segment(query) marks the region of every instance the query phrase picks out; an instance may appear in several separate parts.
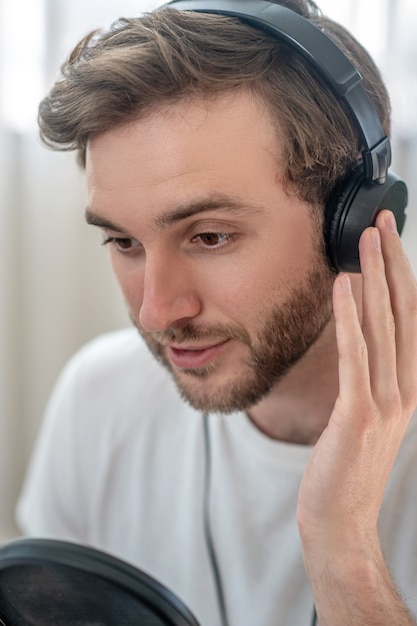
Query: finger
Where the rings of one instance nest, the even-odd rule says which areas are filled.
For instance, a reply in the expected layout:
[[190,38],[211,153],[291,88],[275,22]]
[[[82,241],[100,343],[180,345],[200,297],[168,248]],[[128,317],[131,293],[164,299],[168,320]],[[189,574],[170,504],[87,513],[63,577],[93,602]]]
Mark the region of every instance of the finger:
[[335,279],[333,291],[333,306],[336,328],[336,335],[339,358],[339,397],[347,410],[351,409],[359,397],[370,397],[370,384],[367,347],[365,343],[351,286],[350,277],[346,274],[341,274]]
[[367,347],[371,385],[373,395],[377,402],[384,405],[397,401],[398,395],[395,332],[395,323],[391,305],[390,293],[385,271],[385,265],[382,251],[380,234],[378,228],[367,228],[361,237],[359,246],[362,275],[362,330]]
[[395,323],[396,357],[398,383],[404,402],[417,403],[417,286],[415,277],[402,245],[401,240],[397,232],[394,216],[388,211],[382,211],[378,216],[376,223],[381,235],[382,251],[385,262],[385,272],[390,295],[392,313]]

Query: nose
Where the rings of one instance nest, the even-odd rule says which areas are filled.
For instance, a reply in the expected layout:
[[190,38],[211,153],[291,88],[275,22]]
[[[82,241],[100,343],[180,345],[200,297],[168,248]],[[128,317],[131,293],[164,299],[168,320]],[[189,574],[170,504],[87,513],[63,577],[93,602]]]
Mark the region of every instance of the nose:
[[188,321],[198,315],[201,310],[201,303],[196,290],[192,276],[192,272],[187,268],[185,263],[181,263],[165,256],[154,258],[148,257],[146,261],[142,304],[140,309],[139,318],[140,323],[145,330],[152,332],[161,332],[174,325]]

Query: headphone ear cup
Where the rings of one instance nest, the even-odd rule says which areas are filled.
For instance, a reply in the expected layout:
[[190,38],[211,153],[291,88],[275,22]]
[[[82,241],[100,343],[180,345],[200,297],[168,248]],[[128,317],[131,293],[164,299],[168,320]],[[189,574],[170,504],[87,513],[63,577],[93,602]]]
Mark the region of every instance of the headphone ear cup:
[[362,163],[359,162],[352,167],[341,183],[338,184],[331,194],[326,204],[325,211],[325,239],[327,254],[328,258],[333,269],[337,271],[341,270],[339,259],[340,238],[346,212],[346,207],[351,205],[351,198],[355,196],[356,191],[363,181],[363,170]]
[[362,233],[367,227],[375,224],[377,214],[384,209],[392,211],[396,219],[399,234],[401,234],[405,220],[405,210],[408,199],[407,188],[404,182],[393,172],[388,172],[386,180],[383,184],[373,183],[364,176],[362,167],[359,163],[352,169],[347,177],[331,196],[326,206],[325,213],[325,236],[327,253],[331,266],[337,271],[360,272],[359,247],[359,240]]

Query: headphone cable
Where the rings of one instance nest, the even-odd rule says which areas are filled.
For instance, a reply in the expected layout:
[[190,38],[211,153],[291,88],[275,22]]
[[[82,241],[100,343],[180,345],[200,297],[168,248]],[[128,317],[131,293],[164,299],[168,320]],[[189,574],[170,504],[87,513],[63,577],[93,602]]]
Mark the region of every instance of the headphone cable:
[[[211,445],[209,423],[209,417],[207,413],[203,414],[204,433],[204,444],[205,456],[204,479],[203,510],[204,529],[204,533],[209,559],[214,580],[215,588],[222,626],[228,626],[228,620],[221,575],[215,548],[212,533],[210,517],[210,506],[211,486],[212,468]],[[314,605],[311,626],[317,626],[317,615],[315,606]]]
[[204,528],[204,532],[208,554],[213,575],[215,588],[222,626],[228,626],[228,620],[222,581],[213,539],[211,525],[210,514],[211,479],[212,469],[211,448],[209,424],[209,419],[208,414],[203,414],[204,430],[205,463],[204,482],[203,510]]

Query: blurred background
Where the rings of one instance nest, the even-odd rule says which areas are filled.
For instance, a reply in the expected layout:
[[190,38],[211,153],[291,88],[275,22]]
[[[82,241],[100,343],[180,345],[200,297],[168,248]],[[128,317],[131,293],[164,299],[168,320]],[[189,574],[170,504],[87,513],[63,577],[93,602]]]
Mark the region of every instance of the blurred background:
[[[109,25],[116,17],[137,15],[160,4],[153,0],[0,0],[0,403],[0,542],[16,535],[13,517],[14,505],[50,390],[63,364],[83,343],[100,333],[127,325],[128,319],[97,231],[84,225],[85,182],[72,154],[52,153],[39,143],[36,125],[37,105],[56,75],[61,62],[80,38],[93,28]],[[348,27],[374,56],[390,89],[393,107],[393,169],[408,181],[410,194],[408,220],[403,238],[413,264],[417,270],[417,175],[417,2],[410,0],[317,0],[323,11]]]

